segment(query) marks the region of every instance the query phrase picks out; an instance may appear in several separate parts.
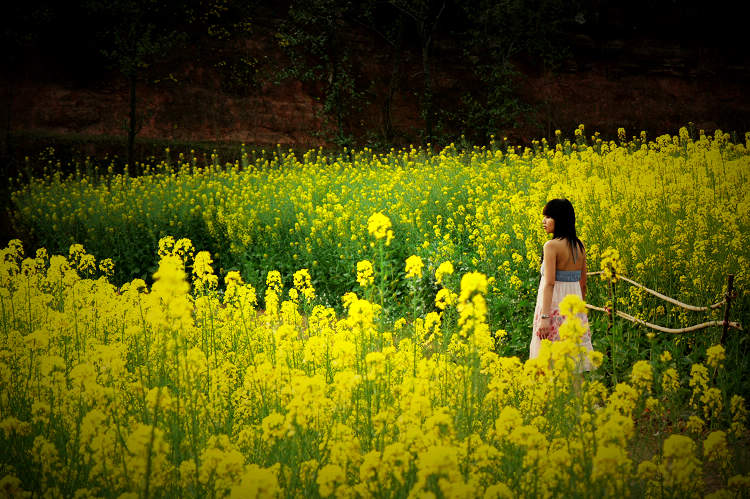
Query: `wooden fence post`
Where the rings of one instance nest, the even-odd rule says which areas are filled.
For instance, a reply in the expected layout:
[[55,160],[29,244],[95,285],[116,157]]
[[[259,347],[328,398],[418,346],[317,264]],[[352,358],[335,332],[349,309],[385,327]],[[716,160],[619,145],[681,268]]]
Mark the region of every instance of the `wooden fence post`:
[[614,319],[616,312],[616,294],[615,283],[616,277],[615,270],[610,262],[609,268],[611,275],[608,292],[610,300],[611,305],[609,311],[609,318],[608,333],[612,328],[614,323]]
[[608,266],[611,274],[611,277],[608,290],[610,299],[609,316],[609,322],[607,330],[607,333],[610,338],[611,343],[610,348],[611,348],[610,352],[612,364],[612,374],[615,384],[617,383],[615,353],[616,344],[615,346],[613,326],[615,316],[616,314],[616,290],[615,285],[616,275],[612,264],[610,262]]
[[727,288],[725,296],[726,304],[724,313],[723,330],[721,338],[720,343],[723,346],[725,343],[727,333],[729,324],[729,318],[731,303],[733,296],[733,288],[734,274],[729,274],[727,281]]

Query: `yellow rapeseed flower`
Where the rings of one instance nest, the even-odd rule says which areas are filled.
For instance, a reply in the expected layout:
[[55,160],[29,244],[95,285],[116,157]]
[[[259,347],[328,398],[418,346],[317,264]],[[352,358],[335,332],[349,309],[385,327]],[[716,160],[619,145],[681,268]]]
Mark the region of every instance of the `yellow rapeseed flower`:
[[385,215],[379,212],[377,212],[370,216],[367,223],[368,225],[368,233],[376,239],[381,239],[387,236],[392,226],[390,219]]
[[405,266],[406,278],[422,278],[422,271],[424,264],[421,258],[417,255],[413,255],[407,258]]
[[357,275],[357,281],[359,285],[365,288],[374,283],[374,273],[372,264],[367,260],[363,260],[358,262],[356,267]]
[[435,272],[435,279],[438,284],[442,284],[444,275],[451,275],[454,273],[454,269],[453,264],[449,261],[445,261],[438,266]]
[[724,347],[719,344],[707,348],[706,353],[707,357],[706,364],[710,367],[715,369],[720,367],[724,360],[726,356]]

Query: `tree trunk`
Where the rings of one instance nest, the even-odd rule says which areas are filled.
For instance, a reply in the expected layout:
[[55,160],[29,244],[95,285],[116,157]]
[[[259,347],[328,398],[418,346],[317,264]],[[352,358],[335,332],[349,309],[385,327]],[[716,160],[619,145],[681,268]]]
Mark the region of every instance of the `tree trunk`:
[[8,78],[7,102],[6,111],[5,135],[4,139],[2,155],[8,169],[6,173],[9,177],[10,175],[12,146],[11,145],[11,117],[13,98],[13,86],[10,82],[10,78]]
[[334,61],[334,79],[333,83],[334,87],[334,100],[337,124],[337,133],[340,144],[344,139],[345,134],[344,129],[344,106],[341,86],[342,84],[339,78],[338,72],[336,67],[337,61]]
[[136,175],[140,174],[136,170],[134,159],[134,144],[136,133],[136,75],[134,73],[128,76],[130,88],[130,103],[129,122],[128,133],[127,156],[127,163],[129,171]]
[[[8,88],[5,127],[2,149],[2,156],[0,159],[0,174],[3,174],[6,178],[10,178],[18,173],[11,143],[11,116],[13,96],[13,88],[10,82],[10,78],[8,75]],[[11,185],[8,181],[0,185],[0,208],[4,212],[10,208],[11,204]],[[0,220],[0,231],[3,235],[4,240],[3,243],[7,241],[6,237],[14,232],[13,224],[11,222],[11,218],[7,216],[3,216]],[[28,162],[26,162],[27,176],[31,177],[28,168]]]
[[399,15],[397,37],[393,44],[392,67],[387,93],[382,108],[383,132],[383,138],[386,143],[390,143],[394,137],[394,132],[391,112],[393,99],[398,82],[400,64],[401,60],[404,34],[404,19],[403,14]]
[[344,106],[342,88],[342,81],[343,77],[340,74],[342,61],[339,58],[339,40],[334,36],[330,36],[326,42],[329,68],[329,84],[327,92],[327,97],[330,107],[328,111],[333,113],[336,121],[336,139],[340,144],[344,138]]
[[445,9],[447,1],[443,0],[442,4],[431,23],[432,24],[428,24],[428,17],[424,17],[422,21],[422,25],[420,29],[422,41],[422,57],[424,80],[423,110],[425,123],[425,137],[427,142],[431,144],[433,137],[433,88],[431,74],[431,57],[430,52],[432,40],[437,28],[440,19]]
[[424,87],[422,109],[425,126],[425,139],[427,143],[432,142],[432,113],[432,85],[430,69],[430,55],[429,53],[431,41],[431,37],[430,36],[423,45],[422,50],[422,59],[424,79]]

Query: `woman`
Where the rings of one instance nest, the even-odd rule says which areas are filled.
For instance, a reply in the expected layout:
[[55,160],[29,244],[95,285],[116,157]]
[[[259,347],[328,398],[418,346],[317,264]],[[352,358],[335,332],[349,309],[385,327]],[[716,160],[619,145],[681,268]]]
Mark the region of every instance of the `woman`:
[[[542,261],[541,278],[534,315],[533,332],[530,347],[530,359],[538,356],[542,339],[559,340],[559,328],[564,319],[560,314],[559,303],[566,295],[575,294],[585,300],[586,290],[586,255],[583,243],[577,237],[575,227],[575,214],[572,204],[566,199],[553,199],[546,204],[543,210],[543,225],[546,232],[552,234],[553,238],[544,244]],[[586,314],[578,314],[586,330],[581,340],[583,347],[593,351]],[[583,370],[591,370],[590,362],[584,362]]]

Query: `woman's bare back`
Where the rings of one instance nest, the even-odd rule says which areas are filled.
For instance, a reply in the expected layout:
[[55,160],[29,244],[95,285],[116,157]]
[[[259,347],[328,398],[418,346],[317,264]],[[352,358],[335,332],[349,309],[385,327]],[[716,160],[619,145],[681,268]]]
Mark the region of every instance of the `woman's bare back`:
[[586,258],[585,251],[580,248],[576,248],[576,256],[574,262],[573,253],[570,245],[567,240],[561,239],[552,239],[547,243],[553,251],[555,255],[555,268],[559,271],[567,271],[584,270],[586,266]]

